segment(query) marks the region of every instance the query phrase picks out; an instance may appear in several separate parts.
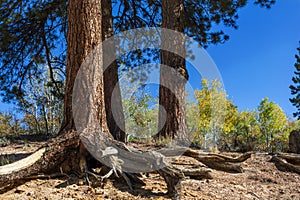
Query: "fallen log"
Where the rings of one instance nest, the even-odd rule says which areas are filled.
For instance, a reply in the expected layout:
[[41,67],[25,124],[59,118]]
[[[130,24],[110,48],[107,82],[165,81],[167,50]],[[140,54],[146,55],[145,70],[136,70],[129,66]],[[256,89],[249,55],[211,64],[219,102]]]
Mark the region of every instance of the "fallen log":
[[186,177],[190,177],[188,178],[198,180],[207,179],[211,179],[213,178],[211,174],[210,175],[211,170],[203,168],[197,168],[193,169],[182,169],[182,171]]
[[285,160],[282,158],[277,156],[273,156],[271,160],[271,162],[274,162],[277,169],[281,171],[286,171],[293,172],[299,174],[300,174],[300,166],[291,164],[292,163],[289,163]]
[[280,153],[279,152],[278,157],[285,159],[288,162],[295,165],[300,165],[300,154],[288,153]]
[[236,158],[231,157],[220,154],[212,153],[202,153],[198,151],[190,149],[186,149],[186,150],[184,153],[185,156],[189,156],[195,158],[200,161],[202,160],[218,162],[223,162],[236,163],[240,163],[245,161],[252,156],[252,152],[248,152]]

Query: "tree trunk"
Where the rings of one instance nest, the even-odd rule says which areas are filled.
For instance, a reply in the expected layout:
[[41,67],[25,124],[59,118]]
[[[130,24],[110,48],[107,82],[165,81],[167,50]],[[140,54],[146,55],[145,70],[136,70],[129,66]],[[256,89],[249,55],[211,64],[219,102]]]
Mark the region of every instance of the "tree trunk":
[[294,130],[290,133],[289,138],[289,152],[293,153],[297,153],[300,154],[300,131],[298,130]]
[[[126,137],[125,132],[125,119],[123,111],[121,95],[120,86],[118,83],[119,78],[118,73],[118,65],[115,58],[114,60],[113,63],[107,63],[109,59],[107,58],[111,57],[116,58],[116,54],[114,44],[111,45],[112,48],[108,50],[108,49],[105,50],[105,54],[103,58],[104,66],[107,67],[104,72],[104,89],[105,101],[106,115],[108,127],[110,132],[116,140],[124,142]],[[103,13],[102,27],[103,31],[102,38],[103,41],[113,36],[114,32],[113,33],[112,16],[112,4],[111,0],[103,0],[102,3],[102,15]]]
[[[188,78],[186,67],[185,59],[180,56],[166,50],[161,50],[161,60],[160,77],[159,100],[161,106],[159,110],[159,131],[158,136],[163,137],[176,138],[184,142],[187,138],[187,125],[185,115],[185,85]],[[171,29],[183,33],[184,31],[184,0],[162,0],[162,28]],[[185,42],[183,38],[166,34],[162,30],[162,49],[174,50],[184,56],[185,48]]]
[[[72,101],[74,85],[76,77],[80,67],[87,56],[95,48],[99,45],[101,45],[102,39],[102,28],[101,30],[102,22],[102,15],[101,0],[96,0],[82,1],[76,0],[74,1],[70,1],[68,7],[68,36],[67,40],[68,42],[67,57],[66,80],[66,87],[64,105],[64,117],[62,125],[62,130],[70,130],[75,129],[75,126],[73,116],[73,108]],[[104,102],[99,101],[101,102],[97,102],[98,106],[98,112],[103,112],[102,105],[104,106]],[[102,124],[106,126],[106,123],[102,123],[102,121],[105,121],[106,116],[105,113],[101,115],[102,119],[99,119]],[[102,96],[104,92],[100,86],[100,92],[102,93],[98,95]],[[103,81],[101,79],[99,84],[103,85]],[[106,127],[103,128],[108,130]]]
[[[105,105],[104,100],[104,83],[102,70],[103,62],[102,54],[95,53],[94,49],[99,47],[102,43],[103,36],[102,31],[102,7],[101,0],[94,0],[84,1],[76,0],[74,1],[70,1],[68,7],[68,33],[67,71],[66,88],[64,106],[65,106],[64,113],[64,118],[61,133],[68,133],[73,130],[77,129],[77,131],[82,128],[80,123],[75,124],[74,119],[75,117],[80,118],[80,116],[84,117],[84,112],[88,112],[87,107],[82,107],[81,109],[80,99],[88,99],[88,95],[84,89],[79,90],[75,88],[75,92],[74,90],[76,78],[80,69],[85,60],[91,54],[97,59],[93,59],[90,64],[98,64],[98,74],[93,74],[93,76],[99,78],[98,85],[95,89],[95,94],[92,98],[94,99],[94,103],[93,107],[96,114],[95,119],[104,133],[109,133],[106,121]],[[86,165],[85,160],[86,153],[85,152],[82,143],[80,149],[77,149],[79,155],[73,160],[77,160],[78,168],[83,169],[84,165]],[[59,155],[63,157],[67,155]]]
[[[64,117],[62,127],[58,138],[48,142],[46,146],[40,149],[30,157],[31,162],[25,162],[21,160],[10,170],[11,166],[4,167],[0,169],[0,179],[3,184],[17,181],[41,172],[49,172],[62,166],[64,161],[69,165],[68,169],[75,170],[82,169],[84,164],[83,152],[79,150],[80,139],[79,134],[74,131],[83,128],[80,123],[75,126],[74,117],[80,118],[80,114],[84,116],[83,112],[87,112],[86,107],[80,109],[82,105],[75,104],[86,98],[88,94],[83,90],[85,89],[73,91],[75,85],[75,81],[81,66],[90,53],[102,43],[102,15],[101,0],[91,0],[87,1],[75,0],[68,3],[68,32],[67,67],[66,88],[64,104]],[[102,71],[103,61],[102,53],[96,52],[90,64],[98,64],[97,69],[92,75],[98,79],[93,98],[93,110],[96,114],[96,119],[97,123],[101,128],[101,137],[105,137],[109,138],[110,136],[106,122],[106,118],[104,98],[104,83]],[[9,175],[13,172],[14,176]]]

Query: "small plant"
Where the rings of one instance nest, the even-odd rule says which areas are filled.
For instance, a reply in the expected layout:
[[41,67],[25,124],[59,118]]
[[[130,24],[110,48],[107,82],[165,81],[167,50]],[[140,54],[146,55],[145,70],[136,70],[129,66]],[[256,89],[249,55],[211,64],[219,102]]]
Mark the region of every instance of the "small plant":
[[218,147],[214,146],[213,147],[209,147],[209,152],[216,153],[218,153],[219,152]]
[[129,143],[135,142],[137,139],[136,135],[133,133],[129,134],[127,134],[126,141]]
[[10,142],[6,137],[2,137],[1,139],[0,137],[0,147],[2,147],[6,146],[10,144]]
[[26,140],[25,138],[24,143],[23,149],[25,149],[29,147],[30,147],[30,143],[29,145],[27,138]]
[[172,142],[172,138],[168,137],[166,138],[156,138],[154,141],[156,145],[160,146],[164,146],[168,144],[171,144]]

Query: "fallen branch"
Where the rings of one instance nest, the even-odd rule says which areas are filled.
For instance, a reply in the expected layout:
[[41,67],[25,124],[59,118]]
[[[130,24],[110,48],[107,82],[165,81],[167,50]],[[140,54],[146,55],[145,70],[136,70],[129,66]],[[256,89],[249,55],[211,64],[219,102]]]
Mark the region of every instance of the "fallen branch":
[[197,169],[182,169],[183,174],[187,177],[189,177],[191,179],[201,180],[204,179],[211,179],[213,178],[211,174],[210,175],[211,170],[207,169],[199,168],[195,168]]

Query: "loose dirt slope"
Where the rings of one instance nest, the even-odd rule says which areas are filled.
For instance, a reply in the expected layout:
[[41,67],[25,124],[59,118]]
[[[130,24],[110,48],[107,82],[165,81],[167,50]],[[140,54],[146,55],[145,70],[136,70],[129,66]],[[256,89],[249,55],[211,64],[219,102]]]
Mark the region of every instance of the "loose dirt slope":
[[[271,156],[260,154],[256,154],[240,165],[246,170],[241,174],[233,174],[212,170],[213,179],[209,180],[184,180],[182,183],[182,194],[181,199],[240,199],[291,199],[300,200],[300,175],[293,173],[278,171],[273,163],[269,162]],[[74,175],[51,179],[35,179],[28,182],[4,193],[0,194],[0,199],[7,200],[47,199],[51,200],[70,199],[94,199],[98,200],[103,199],[169,199],[165,194],[167,190],[165,183],[161,177],[157,174],[145,175],[142,179],[147,185],[138,187],[134,191],[130,191],[126,184],[118,179],[111,179],[93,186],[86,186],[84,178],[79,178]],[[10,146],[0,148],[0,153],[20,151],[20,146]],[[175,161],[176,163],[197,164],[189,158],[181,157]],[[22,152],[27,151],[32,152],[38,144],[29,144],[30,147],[22,148]]]

